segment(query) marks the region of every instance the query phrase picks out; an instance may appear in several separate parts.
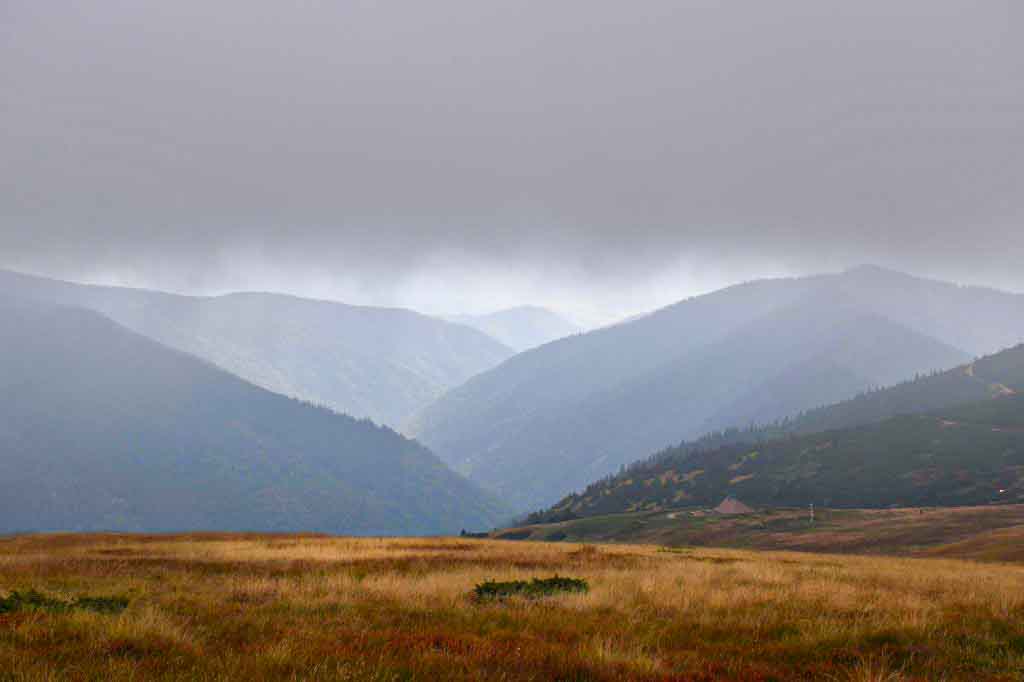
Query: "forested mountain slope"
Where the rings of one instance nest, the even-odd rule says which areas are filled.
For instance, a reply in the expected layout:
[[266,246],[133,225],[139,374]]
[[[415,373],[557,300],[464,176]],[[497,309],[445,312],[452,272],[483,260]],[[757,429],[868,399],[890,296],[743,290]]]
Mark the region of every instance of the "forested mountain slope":
[[0,298],[0,517],[0,533],[33,530],[123,530],[127,531],[220,530],[308,531],[366,534],[425,534],[491,526],[502,514],[502,508],[474,485],[452,472],[426,448],[387,429],[266,391],[209,364],[130,331],[92,311]]
[[1024,471],[1024,348],[1023,344],[952,370],[867,394],[760,429],[727,431],[665,450],[558,502],[550,509],[531,517],[536,522],[681,506],[712,506],[728,493],[762,505],[815,504],[847,507],[926,504],[951,505],[1024,500],[1024,489],[1018,479]]
[[1024,343],[942,372],[924,375],[892,386],[863,393],[849,400],[807,411],[781,424],[765,426],[768,431],[806,433],[859,425],[897,415],[921,413],[1024,391]]
[[168,346],[196,355],[264,388],[330,407],[338,411],[399,428],[409,415],[452,387],[511,356],[512,351],[478,330],[400,309],[363,307],[264,293],[249,293],[212,297],[191,297],[141,290],[76,284],[0,271],[0,293],[96,310],[124,326]]
[[[630,322],[563,339],[520,355],[452,390],[419,414],[410,431],[473,479],[493,489],[524,510],[541,507],[636,459],[641,454],[730,425],[764,422],[847,398],[871,387],[892,384],[917,374],[958,365],[970,357],[963,350],[877,311],[867,297],[848,293],[864,275],[859,270],[839,275],[754,282],[691,299]],[[1000,293],[1006,310],[1024,302],[1024,298]],[[1024,336],[1024,313],[1016,322]]]
[[691,506],[711,507],[730,494],[754,506],[801,506],[814,504],[831,507],[951,506],[1024,501],[1024,396],[1012,395],[923,415],[898,416],[863,426],[693,452],[681,458],[663,457],[634,467],[575,496],[571,496],[531,521],[552,520],[601,514]]

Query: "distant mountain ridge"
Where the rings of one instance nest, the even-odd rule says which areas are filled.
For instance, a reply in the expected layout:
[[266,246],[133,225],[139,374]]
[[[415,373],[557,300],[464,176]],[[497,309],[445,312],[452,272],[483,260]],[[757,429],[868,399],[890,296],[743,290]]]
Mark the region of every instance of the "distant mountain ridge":
[[0,532],[55,530],[179,531],[207,530],[312,531],[351,534],[433,534],[488,527],[504,516],[504,508],[479,488],[454,473],[426,448],[387,429],[266,391],[194,357],[141,336],[92,311],[0,297]]
[[637,319],[557,341],[516,356],[447,393],[416,416],[408,431],[442,455],[452,466],[526,510],[542,507],[633,460],[639,455],[726,426],[769,421],[848,398],[869,388],[892,384],[919,374],[963,364],[972,355],[993,351],[1024,339],[1024,296],[921,279],[871,266],[834,274],[750,282],[677,303]]
[[485,333],[518,352],[534,348],[581,331],[580,327],[551,311],[537,306],[520,306],[481,315],[457,315],[447,319],[473,327]]
[[269,390],[321,404],[341,412],[398,428],[412,414],[451,387],[511,356],[513,351],[479,331],[407,310],[357,306],[265,293],[243,293],[212,297],[192,297],[145,290],[75,284],[0,270],[0,293],[51,303],[94,309],[124,326],[168,346],[191,353]]
[[962,285],[912,275],[872,265],[863,265],[837,274],[819,276],[832,287],[876,312],[919,332],[933,337],[976,356],[993,353],[1024,341],[1024,294],[1006,292],[987,287]]
[[1024,344],[951,370],[877,391],[764,428],[724,432],[662,451],[559,501],[548,510],[530,516],[531,523],[540,523],[618,513],[713,505],[732,494],[746,502],[769,506],[820,505],[847,507],[946,505],[1024,502]]

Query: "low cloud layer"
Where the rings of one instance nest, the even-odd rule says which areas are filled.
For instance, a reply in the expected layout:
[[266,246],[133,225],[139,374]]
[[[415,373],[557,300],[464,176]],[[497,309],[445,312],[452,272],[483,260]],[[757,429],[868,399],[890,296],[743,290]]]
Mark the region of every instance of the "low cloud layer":
[[477,309],[528,301],[607,314],[642,309],[724,283],[771,274],[811,272],[870,261],[931,275],[1024,290],[1024,49],[1019,2],[970,0],[721,2],[653,0],[641,4],[602,0],[532,1],[322,2],[106,0],[102,3],[13,1],[0,9],[0,264],[52,274],[196,291],[260,288],[438,310]]

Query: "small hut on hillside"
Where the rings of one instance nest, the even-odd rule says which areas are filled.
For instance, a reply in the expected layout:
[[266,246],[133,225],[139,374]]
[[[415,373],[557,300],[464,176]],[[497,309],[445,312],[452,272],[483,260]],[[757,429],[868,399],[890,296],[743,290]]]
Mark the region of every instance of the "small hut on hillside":
[[754,513],[755,510],[751,508],[732,496],[727,496],[713,511],[723,515],[738,515]]

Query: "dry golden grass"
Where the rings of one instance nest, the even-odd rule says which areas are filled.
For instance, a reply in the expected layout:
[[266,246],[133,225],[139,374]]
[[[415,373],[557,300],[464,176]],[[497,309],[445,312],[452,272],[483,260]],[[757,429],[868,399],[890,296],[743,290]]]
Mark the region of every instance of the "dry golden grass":
[[[365,539],[241,535],[145,536],[49,535],[0,540],[0,594],[35,589],[59,598],[125,595],[132,600],[123,614],[15,612],[0,615],[0,680],[436,680],[440,679],[553,680],[752,680],[793,679],[858,680],[1021,679],[1024,674],[1024,567],[935,559],[861,557],[720,550],[663,550],[652,546],[547,544],[447,539]],[[555,573],[588,579],[590,592],[535,599],[476,604],[468,595],[478,582],[549,577]]]
[[672,546],[705,546],[749,549],[916,556],[938,556],[996,561],[1024,561],[1024,505],[987,505],[968,507],[861,509],[817,509],[814,525],[808,523],[807,509],[774,509],[746,515],[726,516],[691,510],[668,510],[620,514],[502,530],[497,535],[510,539],[563,539],[567,541],[645,543]]

